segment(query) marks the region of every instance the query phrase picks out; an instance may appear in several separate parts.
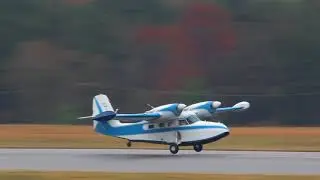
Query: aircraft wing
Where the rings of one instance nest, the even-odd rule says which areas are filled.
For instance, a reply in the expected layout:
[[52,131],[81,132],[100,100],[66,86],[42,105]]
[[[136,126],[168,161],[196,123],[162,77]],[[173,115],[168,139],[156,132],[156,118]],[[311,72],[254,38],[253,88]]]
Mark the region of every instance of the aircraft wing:
[[224,108],[218,108],[216,109],[216,113],[220,113],[234,111],[241,110],[242,108],[227,107],[222,107]]
[[128,113],[122,114],[116,114],[115,118],[123,122],[140,122],[138,121],[161,122],[170,121],[177,118],[181,113],[182,111],[186,106],[185,104],[177,103],[172,103],[174,104],[169,104],[163,105],[156,107],[152,107],[152,109],[148,111],[142,113],[126,114]]

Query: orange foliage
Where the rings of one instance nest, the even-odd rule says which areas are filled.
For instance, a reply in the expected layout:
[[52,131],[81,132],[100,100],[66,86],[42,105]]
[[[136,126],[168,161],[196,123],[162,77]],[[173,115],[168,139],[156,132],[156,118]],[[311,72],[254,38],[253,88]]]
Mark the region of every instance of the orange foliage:
[[[168,57],[162,66],[157,73],[156,69],[154,73],[162,75],[157,77],[162,77],[158,81],[157,88],[173,89],[181,87],[184,79],[199,77],[206,75],[212,71],[212,67],[208,66],[210,61],[214,60],[213,56],[227,53],[235,47],[235,35],[231,26],[231,19],[228,11],[215,4],[197,3],[192,3],[185,11],[182,16],[182,18],[177,24],[161,26],[144,26],[139,29],[137,37],[139,43],[145,45],[154,43],[163,44],[169,47],[169,49],[166,56]],[[165,68],[165,73],[162,72]]]

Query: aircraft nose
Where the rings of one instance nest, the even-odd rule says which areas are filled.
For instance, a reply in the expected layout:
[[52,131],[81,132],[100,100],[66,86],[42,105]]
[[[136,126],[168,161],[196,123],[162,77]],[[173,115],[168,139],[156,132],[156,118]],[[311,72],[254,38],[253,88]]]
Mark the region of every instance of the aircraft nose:
[[221,123],[220,125],[227,131],[229,132],[229,129],[225,124]]
[[229,133],[229,129],[226,125],[222,123],[218,123],[217,125],[221,128],[219,128],[221,132],[222,133]]
[[229,129],[226,125],[221,123],[221,125],[224,129],[225,134],[226,133],[229,133],[230,130]]
[[230,134],[229,129],[226,125],[222,123],[213,122],[209,123],[211,124],[215,127],[212,129],[212,133],[213,137],[212,138],[216,140],[216,141],[229,135]]

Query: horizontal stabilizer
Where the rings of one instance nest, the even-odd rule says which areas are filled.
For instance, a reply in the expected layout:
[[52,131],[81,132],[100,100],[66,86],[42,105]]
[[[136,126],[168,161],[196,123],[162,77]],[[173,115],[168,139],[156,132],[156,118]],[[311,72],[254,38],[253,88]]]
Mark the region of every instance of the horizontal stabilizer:
[[90,119],[100,121],[107,121],[113,119],[115,116],[116,118],[116,113],[112,111],[107,111],[103,112],[95,116],[88,116],[76,118],[80,120],[83,119]]
[[134,120],[132,121],[141,120],[152,120],[160,118],[162,116],[158,113],[137,113],[135,114],[116,114],[116,118],[120,120]]
[[86,116],[82,117],[76,118],[80,120],[81,119],[92,119],[94,117],[92,116]]
[[93,120],[102,121],[107,121],[113,119],[115,116],[116,118],[116,113],[112,111],[105,111],[97,115],[93,118]]

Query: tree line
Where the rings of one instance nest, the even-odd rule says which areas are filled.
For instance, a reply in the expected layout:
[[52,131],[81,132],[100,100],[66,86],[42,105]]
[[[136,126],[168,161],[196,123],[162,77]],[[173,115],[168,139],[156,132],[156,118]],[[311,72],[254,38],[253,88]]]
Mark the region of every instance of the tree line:
[[91,98],[98,93],[110,94],[116,106],[127,112],[146,110],[145,103],[151,103],[157,105],[178,101],[188,104],[210,99],[222,101],[223,105],[231,105],[244,99],[252,103],[248,112],[221,115],[216,118],[236,125],[261,124],[307,125],[318,125],[318,116],[317,105],[320,98],[319,70],[320,48],[319,30],[320,6],[317,1],[271,1],[261,2],[250,0],[240,1],[196,1],[189,3],[174,4],[169,1],[143,0],[139,1],[121,0],[114,1],[94,0],[83,3],[76,3],[66,0],[31,0],[27,1],[12,0],[0,2],[0,99],[0,118],[2,123],[79,123],[75,118],[81,115],[91,113]]

